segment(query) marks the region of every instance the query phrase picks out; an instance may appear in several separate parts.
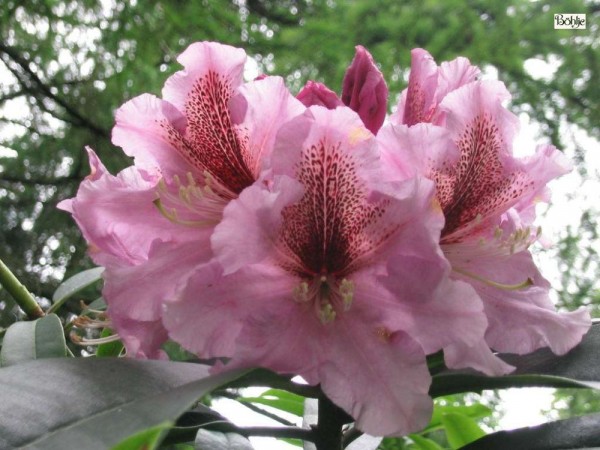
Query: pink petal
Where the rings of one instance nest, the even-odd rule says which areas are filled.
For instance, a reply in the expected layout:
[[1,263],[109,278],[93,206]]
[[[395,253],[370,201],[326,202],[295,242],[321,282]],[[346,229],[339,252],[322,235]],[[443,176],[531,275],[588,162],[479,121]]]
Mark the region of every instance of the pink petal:
[[335,92],[331,91],[328,87],[321,83],[312,81],[308,81],[301,91],[298,93],[297,98],[303,104],[307,107],[317,105],[326,107],[328,109],[335,109],[336,107],[344,105]]
[[[279,267],[260,266],[245,268],[229,276],[223,276],[219,264],[210,264],[199,269],[182,293],[167,303],[163,321],[171,338],[179,343],[185,348],[203,357],[232,357],[236,351],[238,337],[243,323],[251,315],[267,317],[273,308],[279,305],[295,304],[290,298],[296,281]],[[260,354],[265,347],[252,347],[253,354]],[[276,371],[277,367],[266,366]]]
[[436,102],[440,103],[447,94],[469,83],[476,81],[481,71],[477,67],[472,65],[468,59],[463,57],[459,57],[449,62],[442,62],[438,71],[438,83],[436,91]]
[[356,54],[344,77],[342,95],[342,102],[358,113],[367,128],[375,135],[383,123],[387,110],[387,103],[388,89],[382,74],[378,68],[369,52],[363,46],[356,46]]
[[436,106],[435,101],[435,95],[438,79],[438,69],[432,56],[425,50],[419,48],[411,50],[411,68],[406,96],[404,98],[404,104],[401,102],[398,106],[398,111],[396,116],[394,117],[395,123],[401,123],[410,126],[418,123],[430,121]]
[[190,171],[195,172],[194,168],[178,153],[177,149],[170,140],[167,125],[174,130],[183,133],[186,127],[186,119],[172,104],[148,94],[143,94],[127,102],[116,111],[116,123],[112,133],[112,143],[123,148],[126,154],[134,157],[136,166],[147,170],[160,171],[168,180],[175,174],[184,174]]
[[359,316],[358,310],[352,319],[342,320],[335,324],[329,336],[331,340],[322,347],[329,359],[319,369],[322,389],[330,399],[355,418],[357,427],[366,433],[378,436],[401,436],[423,429],[430,420],[432,409],[432,402],[428,395],[430,378],[422,349],[408,334],[397,332],[383,338]]
[[485,340],[479,340],[470,346],[463,341],[458,341],[449,345],[444,348],[444,357],[446,366],[452,369],[456,369],[471,368],[491,376],[498,376],[510,373],[516,368],[508,364],[494,354]]
[[[362,175],[376,171],[378,166],[378,154],[372,134],[367,130],[357,114],[349,108],[342,107],[331,110],[318,106],[312,106],[305,111],[305,113],[289,121],[280,128],[273,153],[271,166],[275,175],[286,175],[292,178],[296,177],[297,164],[304,158],[308,159],[308,149],[322,147],[325,143],[328,149],[331,146],[337,146],[357,160],[357,165]],[[313,164],[320,164],[316,159]]]
[[193,44],[178,58],[186,69],[175,74],[168,79],[163,90],[165,99],[175,105],[186,117],[188,123],[184,131],[169,123],[161,122],[170,144],[200,175],[194,174],[199,180],[207,176],[223,197],[229,199],[233,198],[246,187],[252,184],[257,177],[256,168],[258,164],[255,156],[248,147],[248,130],[234,124],[233,117],[242,120],[238,101],[231,110],[231,101],[240,85],[245,57],[243,50],[215,43],[203,42]]
[[325,393],[339,406],[355,417],[361,430],[374,435],[400,435],[420,429],[426,425],[430,417],[432,404],[427,394],[430,380],[421,347],[402,331],[383,336],[379,331],[378,315],[364,302],[358,301],[358,305],[338,320],[326,325],[321,324],[307,305],[291,301],[289,294],[292,284],[285,286],[283,282],[260,278],[264,290],[262,297],[247,289],[254,284],[254,277],[260,273],[248,271],[244,280],[239,278],[243,270],[232,276],[227,284],[235,283],[245,299],[254,305],[243,324],[236,342],[236,351],[227,367],[266,367],[281,373],[299,374],[311,384],[320,383]]
[[441,178],[446,175],[446,168],[456,164],[460,155],[456,146],[450,138],[448,131],[443,128],[424,123],[412,126],[388,124],[381,129],[377,136],[377,140],[381,151],[382,165],[392,180],[399,180],[418,175],[424,175],[432,179]]
[[198,42],[192,44],[182,53],[178,56],[177,61],[184,66],[184,70],[177,72],[168,79],[163,89],[163,98],[176,106],[179,111],[188,113],[188,108],[193,107],[192,101],[201,93],[195,90],[200,88],[202,81],[213,80],[204,89],[214,88],[215,97],[227,98],[242,82],[243,72],[246,56],[244,50],[214,42]]
[[259,81],[247,83],[239,88],[238,93],[231,101],[230,106],[233,122],[246,132],[248,139],[247,145],[248,159],[248,164],[256,179],[264,168],[268,167],[276,135],[281,125],[305,111],[305,107],[295,98],[291,94],[284,84],[284,80],[280,77],[271,76]]
[[[568,313],[557,313],[549,296],[549,284],[539,273],[528,251],[524,251],[502,258],[495,254],[486,253],[487,247],[472,243],[473,247],[479,247],[479,258],[475,249],[467,253],[464,243],[448,246],[446,253],[449,257],[455,270],[455,277],[471,284],[482,299],[489,322],[489,327],[486,333],[486,341],[496,351],[525,354],[548,345],[555,354],[563,354],[578,344],[591,325],[589,313],[584,309]],[[521,284],[529,279],[533,285],[519,289],[503,289],[464,275],[465,272],[474,274],[479,278],[508,286]]]
[[[156,187],[159,177],[131,167],[124,170],[116,177],[110,175],[92,150],[88,149],[92,171],[91,177],[83,181],[75,198],[58,206],[71,212],[86,239],[90,245],[90,255],[98,265],[107,265],[116,260],[130,264],[135,264],[146,260],[152,242],[157,239],[167,241],[172,240],[181,233],[178,226],[170,222],[161,215],[152,202],[156,199]],[[138,217],[144,217],[144,221],[140,223]]]
[[226,274],[232,273],[248,264],[259,262],[275,250],[276,237],[279,233],[282,220],[282,210],[287,206],[300,200],[304,192],[302,185],[295,180],[285,176],[277,178],[275,182],[259,181],[254,185],[242,191],[238,199],[231,201],[225,209],[221,223],[216,228],[210,240],[217,259],[223,266]]
[[549,193],[546,188],[546,184],[552,180],[568,173],[573,169],[573,165],[564,154],[551,145],[539,145],[534,155],[524,158],[519,161],[523,168],[522,170],[526,172],[532,180],[533,184],[524,196],[522,195],[516,207],[521,211],[528,208],[538,200],[549,201]]
[[123,343],[127,352],[127,356],[142,359],[168,359],[161,347],[167,339],[167,333],[162,325],[160,320],[152,321],[140,321],[132,320],[126,317],[116,316],[112,318],[112,327],[117,332]]
[[474,223],[483,221],[492,216],[500,214],[518,202],[520,197],[532,188],[532,181],[511,155],[511,147],[513,138],[518,126],[518,119],[503,107],[500,102],[508,98],[508,93],[501,82],[476,82],[463,87],[449,94],[442,103],[441,109],[447,113],[446,127],[460,152],[460,163],[438,172],[441,177],[437,181],[438,196],[446,218],[446,224],[443,234],[446,242],[458,239],[467,233]]
[[162,305],[164,301],[170,299],[185,286],[187,281],[198,269],[208,262],[212,255],[208,242],[209,230],[198,230],[198,239],[181,243],[163,243],[155,241],[150,250],[147,261],[134,266],[125,266],[107,267],[103,276],[105,283],[103,293],[109,307],[111,317],[122,316],[141,321],[151,321],[159,319],[162,313]]

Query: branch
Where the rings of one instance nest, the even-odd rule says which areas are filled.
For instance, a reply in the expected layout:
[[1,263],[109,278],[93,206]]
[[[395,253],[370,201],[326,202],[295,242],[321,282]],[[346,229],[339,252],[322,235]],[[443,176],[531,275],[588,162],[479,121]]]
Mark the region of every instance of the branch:
[[4,263],[0,259],[0,283],[8,292],[13,298],[17,304],[26,314],[31,319],[36,319],[44,316],[44,312],[24,285],[23,286],[16,277]]
[[239,388],[255,386],[268,386],[274,388],[285,390],[304,397],[314,398],[318,398],[321,390],[317,387],[293,382],[288,378],[274,373],[264,369],[256,369],[223,387],[226,388]]
[[354,420],[322,393],[318,402],[318,426],[314,429],[316,436],[315,444],[318,450],[342,450],[342,444],[343,440],[342,429],[343,425]]
[[51,99],[57,104],[61,106],[66,112],[77,120],[79,124],[89,129],[95,134],[104,138],[109,138],[109,131],[98,126],[85,117],[78,111],[57,95],[53,94],[51,91],[30,67],[29,62],[24,58],[14,49],[0,42],[0,52],[4,53],[22,69],[32,83],[36,87],[47,97]]
[[301,439],[299,440],[314,442],[315,438],[314,434],[312,430],[295,427],[277,427],[255,426],[253,427],[238,427],[241,433],[247,436],[252,436],[273,437],[278,438]]
[[293,423],[277,415],[255,405],[250,402],[240,401],[238,396],[226,391],[221,391],[223,392],[218,392],[218,396],[230,399],[236,401],[247,408],[253,411],[287,426],[293,426]]

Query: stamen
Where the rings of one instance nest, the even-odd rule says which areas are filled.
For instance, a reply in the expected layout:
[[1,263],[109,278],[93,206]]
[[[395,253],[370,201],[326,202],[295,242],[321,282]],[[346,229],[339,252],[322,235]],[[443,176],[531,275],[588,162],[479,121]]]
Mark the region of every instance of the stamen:
[[293,292],[293,299],[298,302],[303,303],[307,302],[310,300],[309,291],[309,286],[307,282],[303,281],[298,286],[294,287]]
[[[202,186],[198,185],[190,171],[186,175],[186,184],[182,183],[181,179],[178,175],[174,175],[173,180],[176,194],[171,191],[163,178],[159,182],[157,188],[158,199],[154,200],[155,205],[161,214],[171,222],[186,226],[197,227],[213,226],[220,221],[226,201],[220,193],[215,193],[211,186],[215,184],[214,180],[206,171],[204,175],[206,184]],[[182,216],[200,217],[204,220],[191,220]]]
[[106,328],[110,328],[111,324],[111,320],[103,320],[93,319],[89,317],[85,316],[79,316],[72,321],[73,325],[79,328],[99,329]]
[[344,311],[348,311],[351,307],[353,302],[354,288],[354,283],[344,278],[341,283],[339,288],[339,292],[342,297],[344,307]]
[[70,339],[74,344],[82,346],[92,346],[104,344],[117,341],[121,338],[117,334],[111,335],[103,338],[91,339],[83,338],[78,335],[73,331],[70,335]]
[[504,290],[520,290],[528,287],[533,285],[533,279],[529,278],[522,282],[514,285],[500,283],[490,280],[475,274],[466,270],[453,267],[452,270],[457,273],[463,275],[481,282],[490,286]]

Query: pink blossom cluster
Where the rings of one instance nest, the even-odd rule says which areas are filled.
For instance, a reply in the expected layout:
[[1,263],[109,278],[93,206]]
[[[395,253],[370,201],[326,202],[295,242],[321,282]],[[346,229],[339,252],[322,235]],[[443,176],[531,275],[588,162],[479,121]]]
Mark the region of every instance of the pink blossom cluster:
[[295,97],[277,75],[243,82],[245,51],[217,43],[193,43],[177,60],[185,67],[167,80],[160,99],[146,93],[127,102],[117,111],[112,139],[135,163],[114,177],[89,148],[91,174],[83,181],[75,198],[63,201],[59,206],[72,214],[88,242],[91,258],[104,268],[104,292],[109,316],[131,357],[162,358],[161,345],[169,338],[202,358],[225,358],[228,367],[264,367],[280,373],[301,375],[309,384],[320,384],[327,396],[356,419],[359,428],[373,435],[402,435],[426,426],[433,406],[428,391],[431,380],[425,356],[442,350],[448,368],[470,368],[497,376],[513,370],[493,352],[529,353],[544,346],[561,355],[577,345],[591,324],[588,311],[557,313],[549,297],[549,284],[539,273],[527,248],[540,237],[534,222],[536,202],[548,199],[547,182],[571,169],[567,159],[551,145],[540,145],[533,156],[519,159],[512,155],[512,144],[519,120],[505,106],[509,95],[502,82],[479,79],[479,70],[463,57],[438,65],[424,49],[413,49],[410,77],[393,115],[387,116],[388,88],[371,55],[360,45],[344,79],[341,97],[321,83],[309,82]]

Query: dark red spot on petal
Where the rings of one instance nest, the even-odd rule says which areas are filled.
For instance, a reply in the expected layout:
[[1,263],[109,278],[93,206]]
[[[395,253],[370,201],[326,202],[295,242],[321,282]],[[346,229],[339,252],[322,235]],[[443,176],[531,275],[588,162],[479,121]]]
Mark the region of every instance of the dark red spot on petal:
[[322,142],[304,150],[301,160],[297,168],[297,178],[304,184],[306,191],[300,203],[287,207],[283,212],[284,221],[280,241],[291,255],[292,262],[286,264],[288,269],[301,276],[309,277],[318,274],[333,274],[339,277],[347,275],[356,268],[353,264],[361,257],[380,245],[396,229],[372,227],[384,214],[386,205],[384,201],[376,204],[367,201],[367,190],[365,184],[357,175],[356,161],[350,153],[344,152],[341,145]]
[[196,167],[202,172],[206,171],[222,185],[235,194],[239,194],[244,188],[252,184],[255,179],[255,175],[251,169],[254,165],[248,150],[248,140],[245,130],[235,126],[232,123],[228,105],[233,93],[231,84],[226,77],[210,71],[203,77],[198,79],[188,96],[186,104],[187,127],[185,137],[168,124],[163,124],[169,140],[188,162]]
[[432,177],[436,183],[437,196],[445,215],[446,222],[442,234],[442,238],[471,223],[479,217],[486,218],[492,213],[507,209],[515,203],[531,183],[526,174],[518,171],[508,172],[504,169],[500,156],[504,144],[499,130],[494,120],[489,115],[480,115],[474,119],[456,143],[460,152],[459,162],[453,167],[442,167],[442,169],[432,171]]

